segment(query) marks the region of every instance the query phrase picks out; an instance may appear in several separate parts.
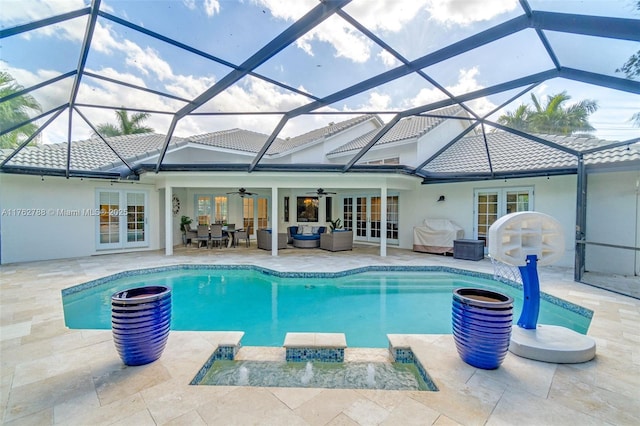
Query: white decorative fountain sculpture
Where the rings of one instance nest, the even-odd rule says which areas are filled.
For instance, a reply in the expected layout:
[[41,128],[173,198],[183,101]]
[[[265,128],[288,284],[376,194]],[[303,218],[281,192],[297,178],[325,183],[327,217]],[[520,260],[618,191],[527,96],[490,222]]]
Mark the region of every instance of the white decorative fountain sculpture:
[[489,232],[489,255],[496,260],[519,268],[523,283],[524,301],[522,312],[517,324],[513,326],[509,351],[522,357],[541,361],[559,363],[577,363],[589,361],[595,356],[595,340],[565,327],[537,324],[539,311],[540,293],[537,265],[548,265],[557,261],[564,253],[564,235],[561,225],[553,217],[537,212],[518,212],[503,216],[491,225]]

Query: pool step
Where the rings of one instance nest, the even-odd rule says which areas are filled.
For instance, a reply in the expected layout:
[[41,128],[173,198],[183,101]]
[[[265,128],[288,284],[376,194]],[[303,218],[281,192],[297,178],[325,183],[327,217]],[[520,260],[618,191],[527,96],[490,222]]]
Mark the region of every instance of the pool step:
[[322,362],[344,362],[344,353],[346,346],[346,338],[344,333],[287,333],[285,337],[284,345],[286,352],[286,361],[295,362],[317,361]]

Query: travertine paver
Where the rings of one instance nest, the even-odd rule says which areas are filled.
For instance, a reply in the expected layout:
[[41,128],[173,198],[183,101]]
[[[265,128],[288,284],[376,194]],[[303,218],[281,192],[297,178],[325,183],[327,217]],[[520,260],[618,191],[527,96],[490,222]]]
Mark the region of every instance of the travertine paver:
[[[283,424],[292,425],[365,424],[504,425],[516,422],[520,425],[611,424],[640,424],[640,406],[637,402],[640,385],[640,301],[573,282],[573,271],[557,267],[540,269],[541,290],[595,311],[589,333],[597,342],[597,358],[584,364],[558,365],[526,360],[509,353],[502,366],[494,371],[479,370],[459,360],[451,335],[402,335],[397,341],[410,346],[439,387],[440,392],[192,386],[188,384],[219,343],[234,341],[234,334],[209,332],[172,332],[162,358],[147,366],[125,367],[117,356],[109,330],[68,330],[64,324],[61,294],[63,288],[124,270],[184,263],[206,263],[230,265],[251,264],[287,272],[293,264],[297,270],[320,272],[342,270],[368,265],[441,265],[492,273],[490,261],[473,262],[389,248],[387,257],[380,257],[377,248],[356,246],[353,252],[332,253],[315,249],[282,251],[277,258],[262,250],[242,247],[213,251],[177,247],[174,256],[166,257],[162,252],[143,252],[0,266],[0,420],[2,424],[141,424],[175,425],[238,424]],[[385,359],[378,349],[358,351],[348,347],[345,351],[346,359]],[[268,348],[263,355],[265,359],[279,359],[284,349]],[[256,349],[242,347],[238,355],[253,359]]]

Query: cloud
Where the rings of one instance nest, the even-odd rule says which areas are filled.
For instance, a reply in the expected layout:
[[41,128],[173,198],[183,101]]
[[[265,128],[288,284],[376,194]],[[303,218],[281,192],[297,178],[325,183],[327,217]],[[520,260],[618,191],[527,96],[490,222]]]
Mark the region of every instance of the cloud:
[[[385,33],[398,33],[405,30],[408,25],[424,25],[424,23],[412,22],[423,11],[427,11],[433,20],[448,25],[467,25],[477,21],[488,20],[498,15],[515,9],[518,5],[517,0],[379,0],[373,1],[352,2],[343,9],[371,31],[381,33],[383,37]],[[370,59],[373,42],[341,18],[334,15],[296,41],[296,45],[310,56],[314,56],[313,42],[324,42],[330,44],[335,50],[335,56],[347,58],[357,63],[364,63]],[[299,1],[290,3],[279,0],[253,0],[258,4],[268,9],[274,17],[289,21],[296,20],[318,3],[311,1]],[[378,56],[386,66],[390,66],[389,56]]]
[[384,1],[374,1],[354,2],[345,7],[345,11],[369,29],[373,31],[379,30],[385,32],[397,32],[402,31],[407,24],[428,4],[430,0],[388,0]]
[[139,70],[145,75],[154,74],[156,78],[162,81],[171,79],[173,75],[172,69],[168,62],[167,62],[160,57],[157,51],[149,47],[143,48],[136,44],[126,39],[119,47],[122,53],[126,54],[126,64]]
[[401,65],[401,63],[392,55],[387,51],[386,50],[382,50],[377,56],[383,63],[387,68],[392,68]]
[[[473,67],[469,69],[462,69],[459,71],[458,80],[456,84],[444,87],[451,93],[455,94],[466,93],[482,89],[484,87],[479,84],[476,78],[479,73],[478,67]],[[422,88],[415,97],[409,99],[404,102],[404,108],[412,108],[427,105],[448,98],[443,92],[436,88]],[[496,107],[486,98],[479,98],[472,101],[464,102],[480,115],[484,114]]]
[[476,22],[489,20],[503,13],[511,11],[518,7],[518,0],[429,0],[427,3],[427,9],[433,19],[440,22],[450,25],[454,24],[461,25],[467,25]]
[[313,55],[312,46],[311,42],[315,40],[328,43],[334,47],[335,51],[335,57],[343,57],[358,63],[366,62],[369,58],[371,53],[372,42],[353,27],[345,25],[343,20],[336,16],[332,16],[320,25],[309,32],[297,40],[296,44],[312,57]]
[[204,8],[206,15],[210,17],[220,12],[220,4],[218,0],[204,0]]

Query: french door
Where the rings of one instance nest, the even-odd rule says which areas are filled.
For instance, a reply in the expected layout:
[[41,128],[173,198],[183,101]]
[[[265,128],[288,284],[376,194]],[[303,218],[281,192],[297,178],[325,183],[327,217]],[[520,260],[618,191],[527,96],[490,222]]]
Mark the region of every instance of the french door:
[[476,189],[474,192],[474,238],[485,241],[485,247],[488,247],[489,229],[492,224],[499,218],[509,213],[533,210],[533,202],[534,192],[533,187],[524,187],[520,188],[504,188]]
[[[353,230],[354,236],[354,240],[369,242],[380,242],[382,231],[381,196],[357,196],[343,198],[343,218],[345,228]],[[394,244],[398,243],[399,195],[392,195],[387,197],[387,243]]]
[[269,207],[268,198],[262,197],[243,197],[243,227],[248,231],[250,235],[255,233],[255,230],[269,227]]
[[148,193],[144,191],[114,190],[97,190],[96,195],[97,214],[96,245],[98,250],[149,246],[148,236],[147,203]]

